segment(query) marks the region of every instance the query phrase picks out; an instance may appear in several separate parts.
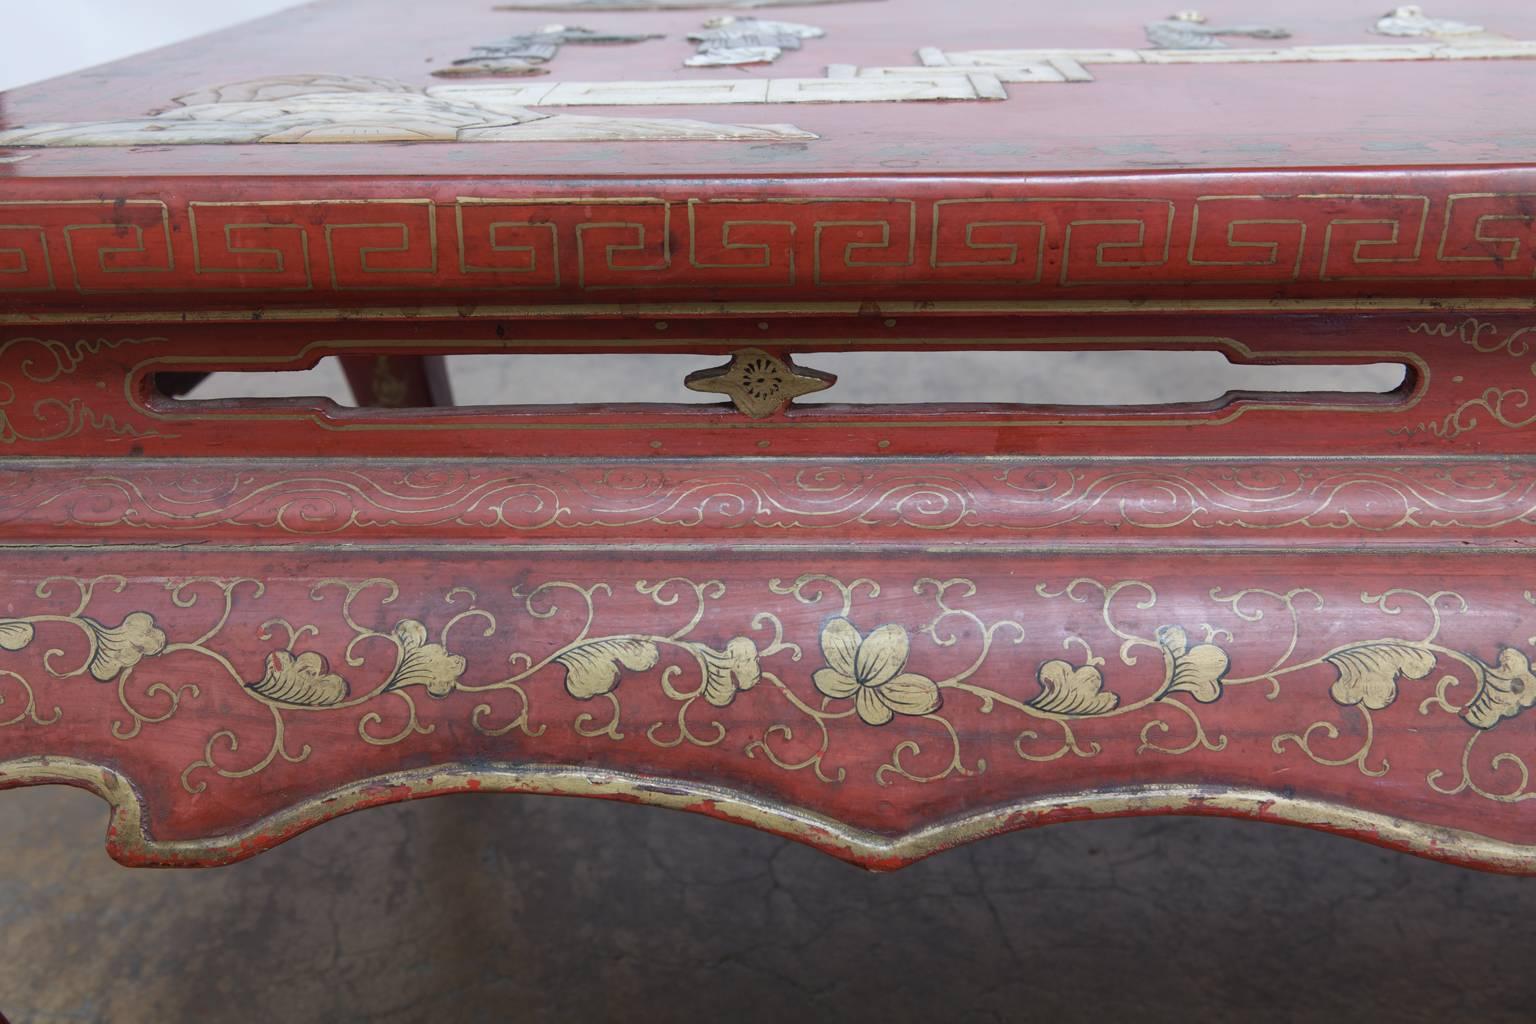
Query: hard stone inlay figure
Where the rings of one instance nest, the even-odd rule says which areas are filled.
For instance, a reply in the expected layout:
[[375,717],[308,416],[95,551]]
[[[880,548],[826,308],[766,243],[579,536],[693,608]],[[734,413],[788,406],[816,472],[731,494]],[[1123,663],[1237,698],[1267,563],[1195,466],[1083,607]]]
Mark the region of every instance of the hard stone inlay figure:
[[680,118],[575,115],[532,110],[513,101],[510,94],[493,85],[418,90],[389,80],[352,76],[316,75],[259,79],[180,96],[178,106],[154,115],[108,121],[30,125],[0,132],[0,146],[132,146],[178,144],[311,143],[417,141],[522,141],[803,139],[815,137],[788,125],[727,124]]

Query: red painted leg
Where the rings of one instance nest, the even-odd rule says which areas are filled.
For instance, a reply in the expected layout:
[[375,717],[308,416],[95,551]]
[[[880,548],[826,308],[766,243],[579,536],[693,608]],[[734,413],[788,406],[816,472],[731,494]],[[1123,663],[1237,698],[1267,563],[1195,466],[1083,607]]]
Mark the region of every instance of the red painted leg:
[[454,404],[443,358],[435,356],[360,355],[340,357],[340,362],[358,406],[392,408],[446,406]]

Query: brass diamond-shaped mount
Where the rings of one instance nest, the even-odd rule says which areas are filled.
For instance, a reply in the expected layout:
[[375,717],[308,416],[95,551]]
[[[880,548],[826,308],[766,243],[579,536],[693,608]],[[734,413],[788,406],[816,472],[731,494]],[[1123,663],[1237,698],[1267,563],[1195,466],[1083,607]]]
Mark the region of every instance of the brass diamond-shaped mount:
[[739,412],[754,419],[767,418],[781,411],[795,398],[828,389],[837,378],[830,374],[797,367],[788,359],[782,360],[758,348],[746,348],[734,352],[729,363],[723,366],[691,373],[685,380],[685,386],[693,391],[723,394],[730,398]]

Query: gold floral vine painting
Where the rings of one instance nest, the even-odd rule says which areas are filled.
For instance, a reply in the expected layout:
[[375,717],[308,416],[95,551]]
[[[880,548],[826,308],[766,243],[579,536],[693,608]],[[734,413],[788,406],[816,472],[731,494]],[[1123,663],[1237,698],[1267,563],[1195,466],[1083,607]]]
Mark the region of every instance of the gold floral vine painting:
[[[1530,733],[1520,715],[1536,703],[1529,637],[1469,646],[1444,641],[1445,626],[1473,609],[1462,593],[1396,587],[1357,593],[1351,608],[1313,588],[1208,587],[1200,610],[1181,600],[1178,620],[1160,618],[1160,589],[1148,580],[1061,577],[995,587],[996,579],[918,577],[899,589],[873,578],[810,573],[760,581],[771,602],[738,615],[727,581],[679,576],[614,582],[555,579],[505,588],[496,603],[463,585],[434,596],[409,595],[391,578],[320,578],[306,587],[316,615],[257,618],[269,583],[250,577],[176,579],[163,583],[163,607],[105,615],[95,607],[133,602],[145,584],[113,575],[43,578],[31,595],[51,609],[0,619],[0,740],[34,744],[67,721],[76,733],[105,724],[112,744],[132,745],[173,720],[202,731],[201,750],[170,767],[187,796],[328,756],[429,744],[437,758],[468,734],[529,756],[548,743],[567,751],[638,743],[658,757],[679,749],[700,752],[723,771],[755,764],[827,787],[962,784],[1021,770],[1049,779],[1054,765],[1199,756],[1216,767],[1251,757],[1256,733],[1276,765],[1290,771],[1306,765],[1368,781],[1404,771],[1397,761],[1433,763],[1417,780],[1429,795],[1514,805],[1530,798]],[[1336,636],[1363,615],[1411,628]],[[71,721],[64,708],[86,690],[96,721]],[[1057,654],[1020,659],[1041,634],[1056,638]],[[1013,766],[975,752],[1004,736]],[[1378,718],[1408,712],[1412,721],[1384,732]],[[608,628],[641,612],[650,629]],[[1000,616],[987,610],[1017,605],[1028,613]],[[1247,695],[1240,718],[1223,707]],[[1248,627],[1262,643],[1214,621]],[[431,610],[394,616],[391,605]]]

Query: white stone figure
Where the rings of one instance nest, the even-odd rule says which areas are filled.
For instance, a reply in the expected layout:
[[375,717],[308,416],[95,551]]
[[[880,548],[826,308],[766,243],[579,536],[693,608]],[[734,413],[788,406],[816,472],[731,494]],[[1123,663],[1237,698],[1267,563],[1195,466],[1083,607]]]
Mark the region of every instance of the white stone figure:
[[823,38],[826,34],[824,29],[807,24],[739,16],[726,15],[708,19],[704,24],[705,30],[711,30],[749,26],[752,30],[780,35],[793,36],[803,39]]
[[1220,36],[1241,36],[1264,39],[1286,39],[1291,34],[1284,28],[1260,25],[1209,26],[1205,15],[1196,10],[1180,10],[1162,21],[1147,24],[1143,29],[1149,41],[1154,47],[1165,49],[1218,49],[1226,47]]
[[689,34],[686,38],[698,44],[698,53],[683,62],[689,67],[730,66],[773,62],[786,50],[799,49],[802,40],[824,37],[825,31],[815,26],[797,23],[726,15],[708,19],[701,30]]
[[451,78],[501,77],[520,77],[549,74],[546,65],[567,45],[627,45],[665,38],[657,33],[630,34],[595,31],[583,27],[551,23],[533,31],[521,33],[495,42],[471,47],[473,56],[458,59],[431,72],[434,77]]
[[433,141],[459,142],[576,141],[806,140],[817,136],[786,124],[731,124],[679,118],[592,116],[545,112],[507,103],[495,85],[417,89],[387,80],[352,76],[314,75],[259,79],[178,97],[177,106],[158,114],[118,120],[27,125],[0,132],[0,146],[132,146],[182,144],[315,143]]
[[1445,19],[1428,18],[1419,5],[1402,5],[1382,16],[1375,24],[1375,32],[1390,36],[1406,37],[1471,35],[1484,32],[1482,26]]

